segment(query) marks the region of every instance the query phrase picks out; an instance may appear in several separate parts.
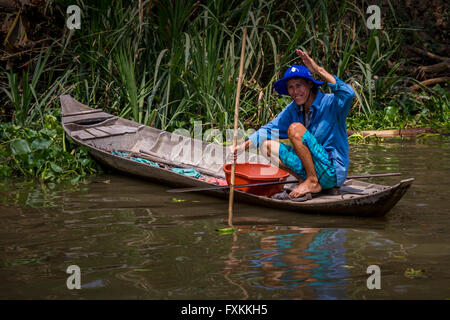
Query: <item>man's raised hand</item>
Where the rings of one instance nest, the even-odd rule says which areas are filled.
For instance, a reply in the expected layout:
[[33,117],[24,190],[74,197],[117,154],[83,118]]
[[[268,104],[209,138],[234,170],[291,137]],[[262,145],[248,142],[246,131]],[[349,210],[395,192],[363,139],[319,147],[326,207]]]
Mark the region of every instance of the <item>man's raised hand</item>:
[[324,80],[329,83],[334,84],[336,84],[336,81],[334,77],[323,68],[318,66],[316,62],[305,52],[299,49],[296,50],[297,55],[301,58],[303,63],[311,73],[315,74],[319,76]]
[[318,72],[320,68],[319,67],[311,57],[305,52],[299,49],[296,50],[297,55],[301,58],[303,63],[308,69],[311,73],[318,73]]

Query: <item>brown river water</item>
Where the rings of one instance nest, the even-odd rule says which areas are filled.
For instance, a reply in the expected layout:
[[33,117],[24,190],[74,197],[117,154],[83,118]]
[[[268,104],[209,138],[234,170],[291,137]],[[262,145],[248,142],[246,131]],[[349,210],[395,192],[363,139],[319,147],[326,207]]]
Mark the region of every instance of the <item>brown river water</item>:
[[[450,298],[450,192],[450,140],[447,136],[427,139],[392,140],[378,144],[352,145],[350,174],[401,172],[404,176],[372,179],[374,183],[393,185],[402,178],[415,177],[414,184],[401,201],[384,218],[367,218],[312,215],[277,210],[237,203],[234,208],[234,224],[240,230],[233,234],[221,234],[215,229],[226,227],[228,201],[194,193],[166,194],[167,187],[114,173],[91,177],[77,186],[66,183],[42,186],[37,183],[4,182],[0,186],[0,299],[446,299]],[[66,269],[73,264],[80,267],[81,289],[68,290]],[[367,282],[372,273],[366,271],[371,264],[379,267],[380,289],[368,289]]]

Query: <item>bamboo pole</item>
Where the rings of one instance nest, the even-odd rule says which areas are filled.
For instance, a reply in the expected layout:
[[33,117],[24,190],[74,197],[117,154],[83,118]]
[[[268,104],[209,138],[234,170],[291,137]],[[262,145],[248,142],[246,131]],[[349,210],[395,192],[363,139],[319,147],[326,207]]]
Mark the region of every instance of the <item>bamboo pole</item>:
[[[242,40],[240,62],[239,75],[238,80],[236,96],[235,102],[234,119],[233,142],[233,150],[237,145],[237,137],[238,121],[239,107],[240,95],[242,80],[243,69],[244,65],[245,47],[246,43],[247,31],[246,27],[244,27]],[[233,213],[234,190],[235,176],[235,172],[236,160],[233,156],[232,169],[231,167],[230,188],[229,200],[228,213],[228,226],[233,227],[232,221]]]
[[[172,193],[197,192],[201,191],[224,190],[231,187],[227,185],[225,186],[201,187],[180,188],[167,190],[167,192]],[[252,184],[234,185],[234,188],[255,187],[272,185],[276,185],[294,183],[299,183],[299,180],[288,180],[284,181],[277,181],[261,183]],[[361,175],[347,176],[346,178],[347,180],[354,179],[372,178],[398,176],[402,173],[385,173],[383,174],[375,174]]]

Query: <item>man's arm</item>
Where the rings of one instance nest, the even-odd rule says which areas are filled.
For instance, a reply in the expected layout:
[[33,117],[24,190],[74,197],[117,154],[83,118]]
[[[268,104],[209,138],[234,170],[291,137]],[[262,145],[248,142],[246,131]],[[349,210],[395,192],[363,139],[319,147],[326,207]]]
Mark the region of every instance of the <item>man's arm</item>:
[[252,140],[248,139],[243,142],[237,145],[236,148],[238,150],[245,150],[249,149],[252,144],[253,146],[253,144]]
[[303,63],[308,69],[311,73],[315,74],[322,78],[325,81],[332,84],[336,84],[336,79],[328,72],[323,68],[317,65],[317,63],[305,52],[301,50],[297,49],[296,52],[301,58]]
[[336,99],[335,103],[338,107],[344,111],[345,116],[347,115],[349,110],[351,106],[351,103],[355,95],[352,87],[341,80],[340,79],[336,80],[337,78],[329,73],[323,68],[318,66],[312,58],[305,52],[300,50],[296,50],[296,53],[301,57],[304,64],[308,69],[312,73],[314,73],[319,76],[324,80],[327,81],[332,91],[335,95]]
[[249,139],[244,142],[237,145],[235,148],[232,146],[229,147],[230,155],[231,158],[235,160],[237,159],[237,156],[239,152],[247,150],[253,143],[250,139]]

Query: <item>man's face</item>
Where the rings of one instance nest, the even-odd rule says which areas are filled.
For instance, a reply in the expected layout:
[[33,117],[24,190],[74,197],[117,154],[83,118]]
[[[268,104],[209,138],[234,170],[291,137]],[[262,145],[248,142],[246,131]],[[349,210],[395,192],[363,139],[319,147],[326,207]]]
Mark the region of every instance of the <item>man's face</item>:
[[311,88],[313,84],[311,82],[301,78],[295,78],[287,81],[287,88],[288,92],[291,97],[296,103],[297,105],[301,105],[305,104],[305,103],[309,97]]

